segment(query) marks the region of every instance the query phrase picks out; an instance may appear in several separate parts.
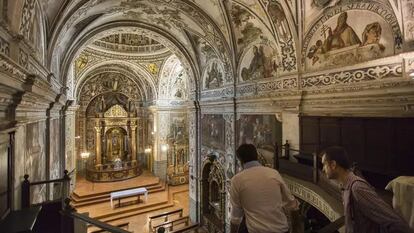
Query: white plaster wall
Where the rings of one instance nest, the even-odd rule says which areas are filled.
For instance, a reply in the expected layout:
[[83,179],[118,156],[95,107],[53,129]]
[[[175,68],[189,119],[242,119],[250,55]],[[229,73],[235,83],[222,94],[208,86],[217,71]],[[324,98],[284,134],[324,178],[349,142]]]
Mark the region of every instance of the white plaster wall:
[[299,118],[298,113],[282,112],[282,135],[283,140],[282,143],[285,144],[287,139],[292,149],[299,149],[299,142],[300,138],[299,131]]

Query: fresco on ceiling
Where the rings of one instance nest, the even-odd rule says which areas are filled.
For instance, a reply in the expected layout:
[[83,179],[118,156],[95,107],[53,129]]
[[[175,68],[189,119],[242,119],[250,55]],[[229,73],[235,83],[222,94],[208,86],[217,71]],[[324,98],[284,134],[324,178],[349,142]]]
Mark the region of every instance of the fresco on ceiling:
[[414,48],[414,2],[411,0],[403,0],[402,2],[403,20],[405,28],[405,44],[406,48],[410,49]]
[[225,146],[225,121],[222,115],[204,114],[202,116],[201,126],[202,130],[202,145],[208,147],[215,149],[223,150],[224,152]]
[[210,9],[205,12],[210,15],[208,16],[215,21],[219,26],[222,30],[227,40],[230,40],[229,33],[229,32],[225,26],[226,25],[226,21],[227,15],[226,17],[225,11],[221,6],[220,2],[216,0],[194,0],[193,2],[197,4],[200,9]]
[[[44,121],[43,122],[31,123],[26,126],[26,143],[25,166],[25,173],[29,175],[29,180],[32,182],[39,181],[43,181],[47,179],[46,174],[46,150],[45,152],[46,132],[45,134],[46,125]],[[36,185],[31,187],[31,204],[34,204],[42,202],[46,200],[46,185]]]
[[[336,6],[340,4],[341,0],[301,0],[303,1],[304,15],[304,20],[305,32],[309,28],[312,23],[313,22],[325,11]],[[346,0],[349,1],[357,1],[355,0]]]
[[[231,76],[231,68],[229,67],[222,66],[224,59],[220,58],[213,48],[211,47],[209,43],[202,38],[197,35],[193,34],[189,34],[195,48],[196,56],[198,59],[200,66],[203,71],[203,88],[206,89],[213,88],[217,88],[221,86],[225,83],[230,83],[232,79]],[[211,67],[213,62],[215,63],[214,68]],[[213,76],[209,76],[208,72],[212,72],[211,75]],[[217,72],[219,76],[215,76],[215,72]],[[209,83],[213,84],[210,87]],[[223,53],[219,54],[223,56]]]
[[204,82],[204,88],[207,89],[212,89],[221,87],[223,85],[224,77],[224,69],[220,61],[214,58],[206,68],[204,72],[203,78]]
[[194,14],[195,10],[192,8],[188,9],[188,5],[181,2],[177,2],[171,1],[167,3],[163,1],[159,1],[155,0],[145,2],[140,2],[133,0],[122,1],[120,5],[128,9],[135,9],[122,12],[124,15],[132,19],[136,20],[138,19],[148,23],[155,24],[161,27],[166,29],[170,32],[175,35],[175,37],[180,39],[180,41],[185,43],[187,41],[181,32],[185,29],[196,32],[202,35],[205,35],[204,30],[187,15],[190,14]]
[[274,146],[276,142],[281,146],[282,140],[282,126],[281,122],[277,121],[275,115],[241,115],[239,120],[237,122],[237,129],[236,133],[237,139],[237,147],[244,143],[253,144],[257,147],[259,154],[259,159],[261,163],[269,167],[273,167],[274,161]]
[[241,67],[240,72],[240,81],[258,80],[265,78],[275,77],[278,71],[279,63],[277,60],[277,54],[273,48],[267,45],[262,44],[258,44],[253,46],[247,50],[246,54],[243,55],[242,60],[240,67]]
[[309,41],[309,46],[306,51],[305,65],[308,70],[315,70],[323,68],[334,67],[348,65],[392,55],[394,54],[394,43],[393,32],[390,27],[383,19],[373,12],[357,10],[353,10],[343,12],[332,17],[325,22],[314,32],[313,36]]
[[277,36],[279,36],[280,40],[287,41],[291,39],[289,26],[288,23],[285,13],[281,5],[274,0],[270,1],[267,7],[268,13],[273,24],[277,32]]
[[194,45],[196,54],[198,59],[199,59],[199,63],[202,68],[206,67],[207,63],[209,59],[217,58],[217,56],[214,50],[209,44],[209,43],[197,35],[193,34],[190,34],[190,36]]
[[245,49],[248,45],[255,41],[259,39],[259,37],[263,36],[263,30],[255,26],[260,24],[259,23],[255,16],[254,16],[244,8],[241,5],[233,4],[231,13],[232,17],[232,21],[234,25],[234,32],[237,39],[237,44],[239,53]]
[[166,100],[183,100],[187,99],[188,94],[187,89],[188,76],[179,59],[175,55],[171,55],[173,56],[169,57],[163,66],[160,78],[159,89],[159,94],[158,98]]

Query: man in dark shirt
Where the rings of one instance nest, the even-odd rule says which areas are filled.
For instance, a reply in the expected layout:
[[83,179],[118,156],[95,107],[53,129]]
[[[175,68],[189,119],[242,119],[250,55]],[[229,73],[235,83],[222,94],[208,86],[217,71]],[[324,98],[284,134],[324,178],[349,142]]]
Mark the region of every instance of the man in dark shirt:
[[326,174],[327,178],[336,180],[342,185],[343,189],[342,195],[343,199],[345,220],[345,233],[413,233],[414,232],[402,218],[386,203],[381,199],[367,181],[355,175],[350,169],[350,164],[345,149],[341,147],[335,146],[326,149],[321,153],[322,157],[323,170]]

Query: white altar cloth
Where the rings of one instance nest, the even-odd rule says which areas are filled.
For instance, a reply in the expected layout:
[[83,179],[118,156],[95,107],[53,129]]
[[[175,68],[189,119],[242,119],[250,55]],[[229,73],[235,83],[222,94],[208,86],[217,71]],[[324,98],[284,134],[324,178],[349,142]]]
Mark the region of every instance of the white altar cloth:
[[148,196],[148,192],[146,188],[134,188],[136,189],[123,190],[121,191],[111,192],[110,197],[110,201],[112,209],[113,207],[113,199],[117,199],[120,200],[121,198],[133,196],[138,196],[138,200],[139,200],[139,196],[143,194],[145,195],[145,203],[147,200]]

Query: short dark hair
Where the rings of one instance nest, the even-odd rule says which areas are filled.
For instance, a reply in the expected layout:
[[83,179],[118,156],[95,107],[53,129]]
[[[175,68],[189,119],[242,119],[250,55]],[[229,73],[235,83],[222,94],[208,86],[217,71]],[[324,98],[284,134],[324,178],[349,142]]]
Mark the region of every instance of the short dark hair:
[[245,163],[259,159],[258,158],[258,154],[256,148],[253,144],[243,144],[239,146],[236,152],[238,159],[243,163]]
[[165,228],[161,226],[161,227],[158,228],[157,233],[164,233],[165,232]]
[[346,151],[345,148],[344,148],[340,146],[332,146],[325,149],[320,153],[321,157],[325,154],[325,158],[329,161],[336,161],[337,164],[341,167],[345,169],[350,169],[351,167],[351,165]]

